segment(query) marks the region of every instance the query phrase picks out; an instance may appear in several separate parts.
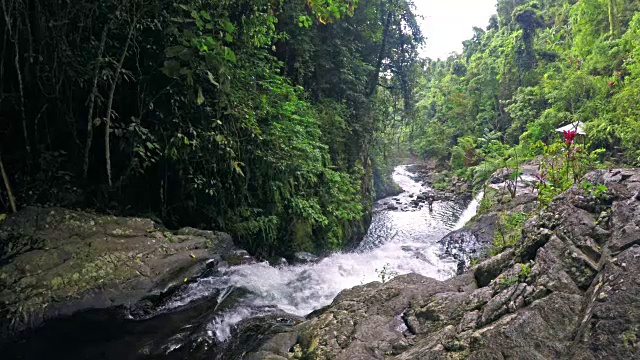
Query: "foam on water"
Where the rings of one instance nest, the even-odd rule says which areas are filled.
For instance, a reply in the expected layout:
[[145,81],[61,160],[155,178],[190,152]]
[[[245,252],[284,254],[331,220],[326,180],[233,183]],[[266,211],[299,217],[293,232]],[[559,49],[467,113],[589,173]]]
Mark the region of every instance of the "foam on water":
[[209,334],[221,341],[228,339],[234,325],[245,319],[280,311],[302,316],[329,304],[340,291],[359,285],[380,280],[379,273],[386,265],[386,272],[398,274],[415,273],[443,280],[455,275],[456,265],[454,259],[443,256],[437,241],[449,232],[464,225],[477,211],[478,199],[474,200],[466,209],[452,202],[434,202],[432,212],[426,208],[412,209],[408,211],[393,211],[386,209],[389,202],[408,204],[412,199],[409,194],[417,194],[426,190],[420,183],[412,179],[413,175],[406,166],[399,166],[394,173],[394,180],[406,191],[394,199],[383,199],[376,204],[371,227],[361,244],[354,252],[333,254],[314,264],[274,267],[261,263],[237,266],[223,270],[214,277],[201,279],[191,285],[182,296],[174,299],[167,307],[176,307],[220,290],[219,300],[223,300],[235,289],[245,290],[235,304],[222,310],[212,309],[219,312],[208,328]]

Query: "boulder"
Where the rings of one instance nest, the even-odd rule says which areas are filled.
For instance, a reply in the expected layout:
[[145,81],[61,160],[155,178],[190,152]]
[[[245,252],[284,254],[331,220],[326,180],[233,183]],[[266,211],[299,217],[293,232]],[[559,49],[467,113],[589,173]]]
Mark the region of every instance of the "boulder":
[[509,168],[503,168],[496,170],[490,177],[488,181],[489,184],[499,184],[504,182],[509,179],[512,175],[513,174],[513,170]]
[[229,266],[234,266],[257,263],[254,257],[253,257],[245,250],[239,249],[241,250],[234,250],[229,252],[225,254],[222,258]]
[[0,338],[4,338],[19,331],[38,326],[46,320],[88,309],[119,307],[132,307],[145,298],[156,296],[199,275],[208,268],[215,267],[220,260],[220,255],[233,250],[232,238],[225,233],[187,228],[175,232],[167,231],[151,220],[140,218],[127,218],[92,214],[59,208],[39,208],[31,207],[23,210],[0,223]]
[[296,252],[293,257],[292,262],[296,264],[302,264],[313,263],[319,261],[318,257],[310,253],[306,252]]

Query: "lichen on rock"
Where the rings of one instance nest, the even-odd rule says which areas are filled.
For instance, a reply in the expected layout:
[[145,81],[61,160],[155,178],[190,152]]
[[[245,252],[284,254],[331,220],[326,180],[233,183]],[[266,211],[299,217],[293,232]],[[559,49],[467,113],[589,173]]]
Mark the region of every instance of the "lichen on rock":
[[217,254],[231,251],[234,247],[230,236],[223,233],[192,229],[182,229],[174,233],[166,231],[159,225],[148,219],[136,218],[126,218],[98,215],[58,208],[28,208],[0,223],[0,319],[0,332],[4,336],[41,324],[45,320],[87,309],[120,306],[131,306],[147,296],[154,295],[201,273],[206,266],[207,261],[220,258]]

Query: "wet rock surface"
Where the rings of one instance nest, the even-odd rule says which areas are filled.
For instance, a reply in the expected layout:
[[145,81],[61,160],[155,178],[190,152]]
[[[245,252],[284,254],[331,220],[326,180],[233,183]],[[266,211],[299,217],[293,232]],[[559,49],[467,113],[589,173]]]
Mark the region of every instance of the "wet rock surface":
[[313,254],[306,252],[296,252],[294,255],[292,260],[294,264],[303,264],[312,263],[316,262],[320,260],[320,258]]
[[[609,189],[604,196],[593,197],[575,186],[563,194],[538,215],[528,220],[518,244],[499,255],[486,260],[468,272],[443,282],[412,274],[397,277],[385,284],[373,283],[343,291],[330,306],[309,316],[306,321],[287,331],[297,333],[297,343],[290,348],[288,357],[322,359],[633,359],[640,357],[640,269],[640,170],[621,169],[591,173],[585,178],[594,184],[605,184]],[[282,353],[261,352],[261,358],[283,358]],[[281,341],[264,339],[262,349],[269,349],[271,341]]]
[[182,284],[219,265],[226,254],[231,254],[233,244],[230,236],[224,233],[185,228],[175,232],[167,231],[151,220],[138,218],[122,218],[84,213],[58,208],[28,208],[0,223],[0,339],[6,339],[20,331],[38,326],[47,320],[89,309],[105,309],[117,307],[130,312],[130,316],[147,317],[162,299],[164,293],[172,292]]
[[[487,258],[501,217],[506,214],[522,213],[530,215],[538,209],[537,195],[532,186],[523,182],[515,193],[513,199],[508,191],[503,187],[504,183],[490,184],[496,187],[486,187],[484,193],[484,201],[490,204],[489,209],[483,209],[461,229],[452,232],[438,242],[443,246],[444,254],[455,258],[458,263],[458,275],[462,274],[471,267],[472,262]],[[495,178],[500,176],[504,169],[499,169],[491,178]]]

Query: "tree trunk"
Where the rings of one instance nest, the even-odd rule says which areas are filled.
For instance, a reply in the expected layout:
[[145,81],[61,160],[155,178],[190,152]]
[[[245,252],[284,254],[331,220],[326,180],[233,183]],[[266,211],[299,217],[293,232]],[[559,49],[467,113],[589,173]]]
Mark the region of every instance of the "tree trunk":
[[3,13],[5,21],[6,31],[13,42],[15,54],[14,61],[19,88],[20,100],[20,113],[22,121],[22,127],[27,155],[27,164],[29,165],[31,158],[31,149],[28,134],[24,102],[24,91],[22,75],[20,67],[19,31],[19,19],[16,17],[16,31],[12,33],[11,24],[12,20],[9,15],[9,10],[4,0],[2,0]]
[[369,98],[373,97],[378,84],[379,76],[382,66],[386,51],[386,46],[390,30],[391,23],[393,18],[393,0],[388,0],[387,3],[388,9],[382,36],[382,41],[379,52],[376,67],[371,75],[368,93]]
[[11,210],[14,213],[18,212],[17,211],[15,201],[8,177],[5,171],[1,157],[0,158],[0,172],[7,192],[10,204]]
[[609,19],[610,33],[612,36],[615,35],[616,27],[616,20],[615,22],[616,14],[616,6],[615,1],[617,0],[608,0],[608,13]]
[[[89,106],[87,122],[87,138],[85,144],[83,170],[83,180],[86,182],[89,164],[89,158],[93,135],[93,112],[95,103],[95,99],[98,90],[97,87],[100,67],[97,65],[94,73],[93,84],[89,100]],[[98,56],[98,62],[102,58],[105,46],[109,25],[106,25],[103,31]]]
[[108,185],[111,189],[112,185],[112,177],[110,153],[110,135],[111,115],[113,100],[118,79],[124,63],[133,32],[137,21],[137,16],[132,23],[128,34],[124,49],[120,58],[112,84],[109,95],[105,120],[105,155],[107,175]]

